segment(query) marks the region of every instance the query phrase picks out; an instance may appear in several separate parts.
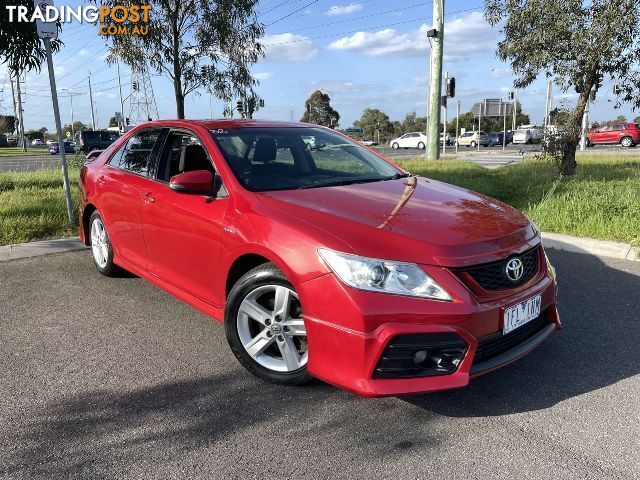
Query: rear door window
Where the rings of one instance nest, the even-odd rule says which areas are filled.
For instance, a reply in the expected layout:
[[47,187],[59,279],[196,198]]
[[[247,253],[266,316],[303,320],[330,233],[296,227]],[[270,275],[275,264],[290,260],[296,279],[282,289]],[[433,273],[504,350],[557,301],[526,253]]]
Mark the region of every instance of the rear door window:
[[153,129],[146,129],[132,136],[115,154],[110,161],[111,166],[140,175],[147,175],[151,166],[154,152],[162,130],[158,128]]

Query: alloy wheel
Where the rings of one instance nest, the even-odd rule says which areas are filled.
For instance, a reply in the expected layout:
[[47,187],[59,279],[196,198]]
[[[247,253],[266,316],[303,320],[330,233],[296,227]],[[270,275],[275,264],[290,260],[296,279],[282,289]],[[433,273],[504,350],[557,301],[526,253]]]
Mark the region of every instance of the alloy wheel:
[[281,285],[263,285],[249,292],[242,301],[237,314],[237,329],[240,341],[248,354],[260,365],[270,370],[278,372],[292,372],[298,370],[306,365],[308,357],[307,350],[307,337],[299,299],[296,293],[291,289]]
[[109,255],[107,235],[103,224],[100,218],[95,218],[91,225],[91,245],[93,257],[99,268],[105,268],[107,264]]

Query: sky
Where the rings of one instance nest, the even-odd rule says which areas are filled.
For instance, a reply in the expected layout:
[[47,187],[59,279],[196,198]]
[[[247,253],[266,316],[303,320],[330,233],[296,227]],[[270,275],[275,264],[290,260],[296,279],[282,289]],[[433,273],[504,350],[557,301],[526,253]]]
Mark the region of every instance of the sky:
[[[346,128],[359,118],[364,108],[377,108],[387,113],[392,120],[402,120],[407,113],[414,111],[420,116],[426,116],[430,50],[425,31],[431,28],[433,3],[421,0],[260,0],[258,4],[259,19],[268,26],[263,41],[267,55],[252,68],[253,74],[261,82],[257,90],[267,105],[253,117],[280,120],[299,120],[303,113],[305,100],[314,90],[323,89],[331,98],[333,107],[341,114],[340,127]],[[481,0],[446,0],[445,5],[445,39],[444,70],[456,79],[461,112],[469,111],[474,103],[486,98],[505,98],[513,86],[514,77],[508,65],[498,61],[495,52],[501,29],[489,27],[483,17]],[[71,122],[71,99],[69,93],[73,94],[74,119],[89,123],[88,75],[90,71],[98,128],[105,128],[109,120],[120,107],[116,69],[105,61],[108,46],[92,24],[64,24],[60,37],[65,46],[53,56],[63,125]],[[52,131],[54,126],[47,70],[45,65],[40,73],[28,73],[23,88],[26,129],[45,127]],[[518,93],[524,112],[530,114],[533,123],[543,123],[547,79],[541,77],[529,87]],[[186,118],[222,118],[223,103],[204,92],[186,97]],[[622,114],[631,119],[635,116],[630,106],[614,109],[610,85],[606,83],[591,108],[591,120],[608,120]],[[152,71],[152,82],[160,118],[175,118],[175,102],[170,80]],[[4,65],[0,69],[0,114],[12,114],[13,107]],[[574,105],[578,97],[571,91],[564,93],[554,86],[553,102],[556,107],[564,100]],[[121,67],[124,96],[131,92],[131,76],[128,69]],[[455,101],[450,103],[448,119],[455,120]],[[74,6],[82,2],[70,1],[63,3]],[[128,102],[125,106],[125,117],[129,111]]]

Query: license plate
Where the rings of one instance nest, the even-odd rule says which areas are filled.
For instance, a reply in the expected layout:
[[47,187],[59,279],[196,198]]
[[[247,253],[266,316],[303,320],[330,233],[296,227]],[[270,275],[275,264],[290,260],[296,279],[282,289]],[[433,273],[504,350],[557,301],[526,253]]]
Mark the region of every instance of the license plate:
[[536,295],[516,305],[506,308],[504,312],[503,333],[505,335],[538,317],[540,315],[541,305],[541,295]]

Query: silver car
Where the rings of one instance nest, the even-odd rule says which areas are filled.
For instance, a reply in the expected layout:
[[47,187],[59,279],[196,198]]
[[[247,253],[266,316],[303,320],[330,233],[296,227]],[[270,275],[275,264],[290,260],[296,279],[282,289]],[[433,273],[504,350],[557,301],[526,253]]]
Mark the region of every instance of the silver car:
[[475,147],[479,144],[486,147],[490,145],[491,143],[489,136],[483,131],[477,132],[465,132],[459,136],[457,142],[458,146]]

